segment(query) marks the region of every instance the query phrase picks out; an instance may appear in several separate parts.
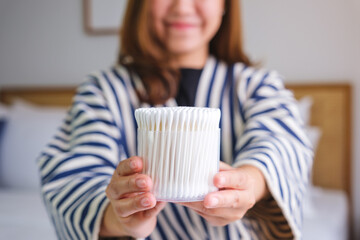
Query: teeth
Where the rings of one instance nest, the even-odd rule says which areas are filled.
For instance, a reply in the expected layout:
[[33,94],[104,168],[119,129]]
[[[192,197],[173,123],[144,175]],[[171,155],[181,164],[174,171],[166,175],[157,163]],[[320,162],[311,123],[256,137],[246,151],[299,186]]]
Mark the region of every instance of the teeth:
[[138,155],[142,157],[144,161],[144,167],[143,172],[151,177],[153,181],[153,192],[157,200],[168,201],[196,201],[203,200],[204,196],[210,192],[217,190],[213,183],[213,177],[218,171],[219,166],[220,142],[220,134],[219,123],[221,114],[219,109],[211,108],[183,107],[173,107],[171,108],[140,108],[135,111],[135,116],[138,126]]

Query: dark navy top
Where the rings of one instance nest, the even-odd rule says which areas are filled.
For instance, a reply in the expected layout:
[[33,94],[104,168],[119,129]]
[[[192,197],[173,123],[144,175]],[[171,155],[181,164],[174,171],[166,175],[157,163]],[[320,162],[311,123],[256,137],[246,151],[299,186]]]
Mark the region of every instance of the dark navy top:
[[181,75],[178,91],[176,98],[176,103],[177,101],[178,106],[194,106],[195,102],[195,99],[197,88],[202,70],[203,69],[201,69],[182,68],[184,69],[180,69]]

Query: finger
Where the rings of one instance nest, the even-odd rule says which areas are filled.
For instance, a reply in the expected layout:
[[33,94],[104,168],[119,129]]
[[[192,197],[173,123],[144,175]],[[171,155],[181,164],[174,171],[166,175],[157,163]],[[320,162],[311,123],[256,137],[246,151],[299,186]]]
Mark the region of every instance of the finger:
[[149,193],[143,193],[145,194],[140,194],[132,198],[126,198],[119,200],[113,201],[113,205],[115,213],[120,217],[125,218],[129,216],[138,212],[147,210],[153,208],[156,204],[156,200],[153,194]]
[[242,190],[247,188],[249,179],[247,172],[240,168],[238,168],[231,170],[227,171],[223,171],[216,174],[214,178],[214,185],[219,188],[226,188],[237,189]]
[[176,203],[184,206],[185,206],[197,212],[201,212],[203,214],[212,215],[209,211],[213,209],[209,209],[205,207],[203,201],[198,201],[200,202],[182,202]]
[[234,214],[234,210],[232,209],[224,209],[221,213],[221,215],[219,216],[212,216],[196,211],[195,212],[202,217],[213,226],[220,226],[222,227],[243,217],[243,215],[239,215],[239,216]]
[[224,162],[220,161],[219,167],[220,171],[224,171],[234,169],[233,167]]
[[119,176],[127,176],[136,173],[141,172],[143,165],[142,159],[141,158],[137,156],[133,156],[120,162],[117,167],[116,172]]
[[150,177],[144,174],[133,174],[135,175],[120,177],[116,180],[112,180],[109,184],[108,188],[106,189],[106,193],[109,198],[117,200],[129,196],[129,194],[139,192],[147,192],[151,190],[152,186],[152,181]]
[[188,207],[195,210],[195,209],[199,209],[200,211],[202,204],[203,206],[203,201],[200,201],[196,202],[179,202],[175,203],[177,204]]
[[204,202],[204,206],[207,208],[224,208],[249,209],[254,206],[255,202],[255,196],[251,195],[249,191],[231,190],[222,190],[224,191],[214,192],[209,194],[205,197]]
[[224,214],[234,214],[234,209],[226,208],[208,208],[204,206],[204,202],[200,202],[192,203],[194,202],[188,203],[189,202],[183,203],[177,203],[179,204],[187,207],[193,210],[200,215],[205,218],[214,217],[221,217],[221,218],[225,216]]
[[159,212],[163,210],[163,209],[166,205],[166,202],[157,202],[157,203],[154,208],[148,210],[143,214],[147,217],[150,218],[154,216],[158,215]]

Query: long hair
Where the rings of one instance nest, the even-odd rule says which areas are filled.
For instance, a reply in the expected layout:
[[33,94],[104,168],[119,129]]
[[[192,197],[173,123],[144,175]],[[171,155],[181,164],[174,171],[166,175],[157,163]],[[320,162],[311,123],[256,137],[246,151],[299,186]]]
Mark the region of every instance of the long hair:
[[[148,17],[147,12],[149,0],[129,0],[120,33],[120,43],[121,47],[118,56],[117,62],[139,75],[147,91],[146,96],[138,93],[141,101],[153,104],[161,104],[170,98],[175,97],[177,93],[180,74],[178,70],[169,65],[169,56],[163,49],[148,24]],[[217,58],[229,64],[238,62],[242,62],[247,65],[252,65],[243,50],[242,35],[242,30],[240,22],[240,11],[239,0],[225,0],[225,9],[221,25],[218,31],[210,42],[209,53]]]

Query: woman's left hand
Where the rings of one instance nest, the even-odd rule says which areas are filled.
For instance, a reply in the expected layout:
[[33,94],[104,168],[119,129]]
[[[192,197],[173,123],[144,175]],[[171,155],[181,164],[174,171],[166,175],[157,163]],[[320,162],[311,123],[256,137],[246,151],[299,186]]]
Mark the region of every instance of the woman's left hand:
[[227,164],[220,162],[220,172],[215,175],[214,180],[214,185],[219,188],[219,191],[213,192],[208,194],[202,202],[194,202],[178,203],[192,209],[204,218],[211,224],[215,226],[224,226],[243,217],[248,210],[254,206],[256,202],[267,196],[268,192],[264,176],[258,168],[249,165],[245,165],[238,168],[234,168]]

